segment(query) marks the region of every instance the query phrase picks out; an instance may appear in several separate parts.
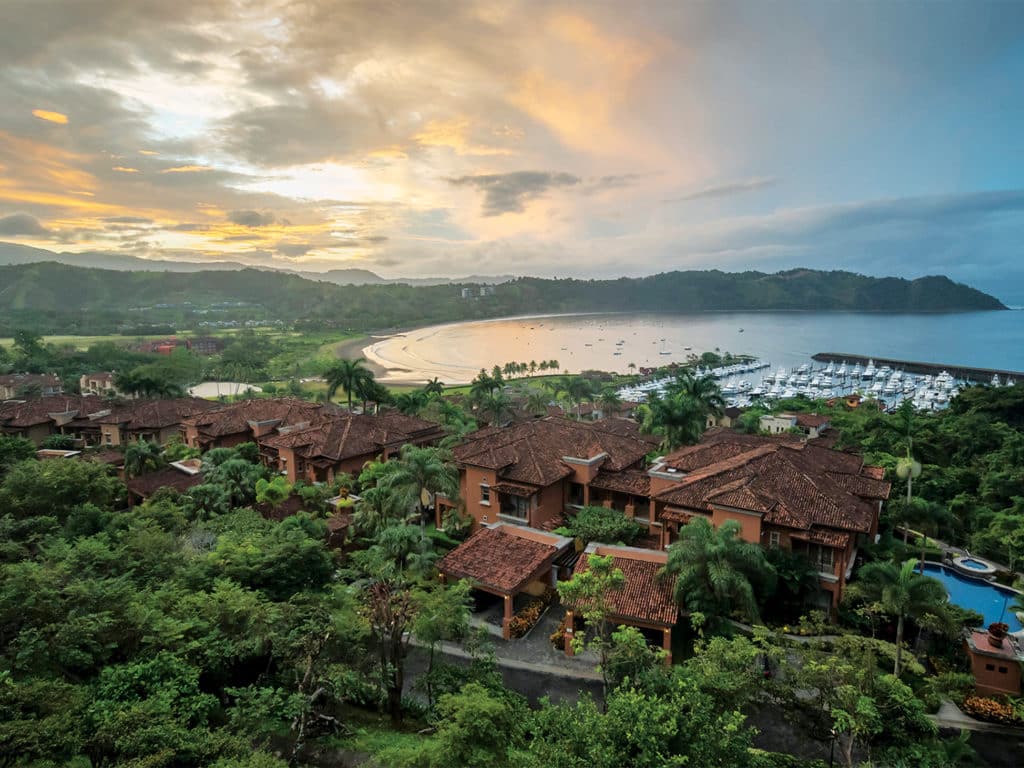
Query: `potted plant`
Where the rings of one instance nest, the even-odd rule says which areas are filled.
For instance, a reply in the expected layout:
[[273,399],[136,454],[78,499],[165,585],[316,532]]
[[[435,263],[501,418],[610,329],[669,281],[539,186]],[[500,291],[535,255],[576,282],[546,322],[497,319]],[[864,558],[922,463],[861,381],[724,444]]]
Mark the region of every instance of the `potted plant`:
[[989,625],[988,630],[988,636],[990,644],[994,647],[1002,647],[1005,638],[1009,631],[1009,627],[1006,623],[1000,622],[994,622]]

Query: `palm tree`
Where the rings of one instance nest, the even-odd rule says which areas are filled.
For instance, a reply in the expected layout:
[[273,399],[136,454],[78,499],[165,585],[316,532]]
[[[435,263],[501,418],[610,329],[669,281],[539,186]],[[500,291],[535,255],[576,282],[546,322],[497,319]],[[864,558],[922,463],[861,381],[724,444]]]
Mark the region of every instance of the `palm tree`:
[[485,397],[491,395],[496,389],[500,388],[501,383],[491,376],[482,368],[480,372],[471,382],[469,395],[472,402],[477,403],[481,402]]
[[508,396],[502,392],[487,394],[480,403],[479,408],[479,413],[486,418],[493,424],[497,424],[503,421],[503,418],[509,414],[511,410],[511,402]]
[[906,618],[917,618],[929,613],[934,614],[941,613],[948,600],[946,590],[938,580],[914,571],[917,563],[913,558],[900,565],[890,562],[873,562],[861,567],[857,581],[848,588],[848,597],[861,598],[877,603],[883,612],[897,617],[895,664],[893,674],[898,677],[900,673],[903,638]]
[[414,416],[418,415],[427,405],[427,396],[422,390],[397,394],[394,398],[394,405],[397,410],[405,415]]
[[332,400],[339,387],[346,392],[348,401],[348,410],[352,410],[353,395],[361,381],[372,380],[373,374],[364,365],[365,359],[361,357],[353,360],[342,359],[324,373],[328,385],[327,394],[328,401]]
[[423,389],[424,393],[430,396],[434,395],[439,396],[443,395],[444,389],[444,383],[436,377],[427,382]]
[[603,416],[618,413],[622,405],[622,399],[614,389],[606,389],[600,395],[598,399],[603,411]]
[[672,450],[684,444],[694,444],[699,440],[706,423],[706,417],[703,407],[687,396],[678,394],[665,397],[650,396],[647,404],[646,417],[642,426],[645,432],[663,435],[666,450]]
[[676,577],[674,597],[683,610],[703,612],[709,619],[717,619],[738,610],[745,618],[753,620],[759,615],[755,595],[755,584],[768,591],[773,586],[775,571],[766,559],[761,547],[740,538],[740,523],[729,519],[716,530],[705,518],[696,518],[680,530],[679,539],[668,548],[668,559],[662,573]]
[[585,378],[578,376],[570,377],[565,389],[566,398],[571,405],[575,405],[576,409],[576,418],[580,419],[580,405],[594,395],[594,388],[592,382]]
[[548,395],[543,389],[531,388],[526,391],[525,402],[527,408],[533,415],[542,415],[546,414],[550,399]]
[[448,460],[447,452],[433,447],[418,447],[407,444],[402,447],[393,472],[388,476],[387,488],[407,499],[410,507],[413,503],[418,505],[420,512],[420,523],[422,528],[427,506],[423,501],[424,491],[432,497],[438,493],[442,493],[450,499],[455,499],[458,494],[458,472]]
[[704,415],[712,414],[719,415],[724,411],[726,404],[716,380],[710,376],[696,377],[691,371],[685,371],[678,375],[676,380],[670,388],[670,392],[690,398],[701,406],[704,410]]
[[128,446],[125,452],[125,473],[129,478],[136,477],[146,471],[158,469],[164,463],[160,446],[154,442],[145,442],[140,439]]

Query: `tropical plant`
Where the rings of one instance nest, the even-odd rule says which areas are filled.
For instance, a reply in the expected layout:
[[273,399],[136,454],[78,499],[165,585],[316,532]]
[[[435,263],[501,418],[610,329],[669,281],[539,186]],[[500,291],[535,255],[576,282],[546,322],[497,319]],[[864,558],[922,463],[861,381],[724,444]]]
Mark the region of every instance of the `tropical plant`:
[[707,375],[697,377],[691,370],[685,370],[677,376],[676,380],[669,388],[670,394],[676,394],[690,399],[698,404],[702,410],[705,417],[710,414],[719,415],[724,411],[726,404],[718,384],[714,377]]
[[646,433],[664,436],[664,449],[672,450],[682,445],[697,443],[706,426],[706,414],[702,406],[692,398],[679,394],[663,396],[651,395],[643,412],[644,420],[641,426]]
[[602,391],[598,397],[598,401],[601,407],[603,416],[613,415],[618,413],[622,406],[622,398],[614,388],[609,388]]
[[881,611],[897,618],[896,639],[896,651],[893,674],[898,678],[901,672],[901,659],[906,618],[918,618],[928,614],[941,614],[949,598],[945,589],[938,580],[915,571],[918,561],[910,559],[900,565],[890,562],[874,562],[864,565],[859,572],[857,580],[848,588],[847,599],[860,599],[876,603]]
[[328,401],[333,399],[339,388],[344,390],[347,396],[349,410],[351,411],[353,398],[361,382],[372,380],[373,376],[372,372],[364,366],[365,359],[360,357],[355,359],[341,359],[323,374],[328,386],[326,394]]
[[431,498],[440,493],[453,500],[457,499],[459,478],[457,470],[449,460],[449,454],[442,449],[430,447],[419,447],[407,444],[403,446],[386,483],[387,489],[405,499],[407,504],[407,509],[415,505],[420,511],[421,533],[428,506],[424,501],[424,493],[429,494]]
[[669,547],[664,574],[675,578],[674,593],[675,599],[684,610],[702,613],[710,621],[718,620],[735,612],[750,620],[758,618],[757,592],[768,593],[774,587],[775,571],[767,561],[761,546],[742,540],[739,522],[729,519],[716,529],[705,518],[696,518],[680,530],[678,540]]
[[428,404],[428,396],[423,390],[401,393],[395,396],[393,400],[393,404],[396,409],[404,415],[415,416],[419,414]]
[[501,424],[511,412],[512,404],[510,398],[503,392],[496,392],[485,395],[479,403],[478,412],[485,418],[493,424]]
[[126,448],[124,461],[125,473],[128,477],[135,477],[149,470],[154,470],[163,466],[164,462],[160,446],[154,442],[143,441],[139,439]]
[[429,396],[443,396],[445,384],[435,377],[425,384],[422,391]]

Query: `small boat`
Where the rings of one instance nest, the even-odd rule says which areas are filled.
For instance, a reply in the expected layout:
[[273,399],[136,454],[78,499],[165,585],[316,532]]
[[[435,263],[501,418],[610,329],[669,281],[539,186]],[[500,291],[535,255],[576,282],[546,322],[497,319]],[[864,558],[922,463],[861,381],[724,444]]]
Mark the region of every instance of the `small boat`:
[[741,326],[738,331],[739,333],[743,333],[744,331],[744,330]]

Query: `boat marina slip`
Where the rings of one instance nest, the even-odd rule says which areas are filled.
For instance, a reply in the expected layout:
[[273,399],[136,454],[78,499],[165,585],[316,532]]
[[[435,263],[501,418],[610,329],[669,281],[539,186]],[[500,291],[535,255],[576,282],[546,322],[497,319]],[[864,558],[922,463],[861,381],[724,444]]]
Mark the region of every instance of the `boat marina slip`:
[[[782,367],[772,371],[770,363],[758,360],[750,360],[714,368],[698,367],[697,375],[715,377],[729,406],[745,407],[756,400],[771,401],[802,396],[811,399],[836,399],[856,395],[881,401],[889,410],[910,399],[919,410],[934,410],[943,409],[962,387],[983,383],[993,386],[1014,386],[1017,380],[1012,374],[1003,379],[997,372],[991,379],[956,378],[943,368],[936,374],[914,374],[888,364],[876,366],[874,360],[868,359],[867,365],[829,362],[823,367],[805,363],[793,369]],[[662,394],[675,380],[675,375],[664,375],[618,390],[620,397],[627,402],[644,402],[654,393]]]

